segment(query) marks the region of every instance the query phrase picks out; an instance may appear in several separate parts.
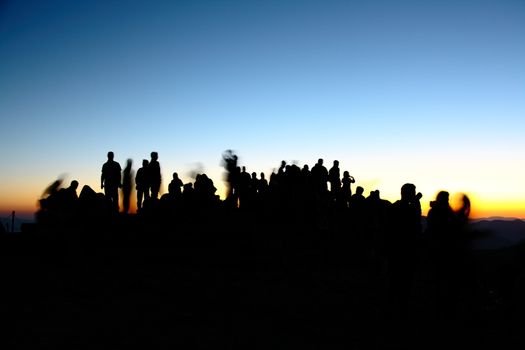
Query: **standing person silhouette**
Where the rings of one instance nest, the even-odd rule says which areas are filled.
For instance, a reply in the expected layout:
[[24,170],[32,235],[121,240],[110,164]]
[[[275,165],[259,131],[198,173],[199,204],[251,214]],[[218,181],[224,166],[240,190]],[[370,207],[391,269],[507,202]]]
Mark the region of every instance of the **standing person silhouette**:
[[406,319],[409,313],[409,304],[417,262],[419,243],[421,236],[421,209],[420,200],[422,196],[420,192],[416,194],[416,186],[412,184],[408,183],[402,186],[401,191],[401,199],[395,202],[392,207],[392,226],[393,232],[389,235],[388,244],[389,288],[389,292],[390,306],[392,307],[393,315],[398,317],[402,320]]
[[332,196],[333,199],[338,200],[339,195],[341,188],[341,183],[340,174],[339,163],[338,159],[333,161],[333,166],[329,171],[328,175],[328,179],[330,183],[330,189]]
[[101,178],[101,189],[105,189],[105,194],[111,203],[111,206],[117,213],[119,209],[119,199],[118,190],[121,186],[121,167],[119,163],[114,160],[114,153],[111,151],[107,153],[107,162],[103,164]]
[[343,175],[342,184],[342,190],[341,188],[342,193],[342,197],[344,202],[344,207],[348,207],[350,203],[352,195],[351,186],[352,183],[356,183],[354,177],[350,175],[348,171],[344,171]]
[[123,204],[123,213],[127,214],[129,212],[132,186],[132,159],[127,159],[126,166],[123,171],[122,182]]
[[437,291],[436,296],[438,317],[443,321],[448,321],[456,318],[461,295],[469,285],[470,279],[467,275],[465,256],[467,248],[467,235],[465,231],[470,209],[470,201],[467,196],[463,195],[463,206],[458,211],[454,211],[449,203],[449,192],[440,190],[435,200],[430,203],[430,209],[427,216],[427,232],[430,238],[431,246],[431,254],[434,265]]
[[328,223],[328,216],[329,196],[327,183],[329,178],[328,170],[324,167],[322,158],[319,158],[317,163],[313,166],[311,170],[310,177],[312,182],[315,201],[316,219],[316,224],[319,228],[323,228],[327,227]]
[[143,204],[143,198],[145,203],[149,198],[149,191],[148,168],[149,162],[146,158],[142,162],[142,167],[138,169],[135,179],[137,194],[137,211],[141,211]]
[[161,176],[160,165],[158,161],[158,152],[151,152],[151,159],[148,166],[148,172],[150,191],[150,197],[158,200],[158,195],[160,190]]
[[168,188],[168,193],[174,196],[178,199],[181,196],[182,192],[183,183],[181,179],[178,177],[178,173],[174,172],[172,176],[172,180],[169,185]]
[[323,159],[319,158],[317,163],[312,167],[311,172],[311,177],[314,184],[317,196],[322,198],[326,194],[327,190],[328,173],[327,169],[323,165]]

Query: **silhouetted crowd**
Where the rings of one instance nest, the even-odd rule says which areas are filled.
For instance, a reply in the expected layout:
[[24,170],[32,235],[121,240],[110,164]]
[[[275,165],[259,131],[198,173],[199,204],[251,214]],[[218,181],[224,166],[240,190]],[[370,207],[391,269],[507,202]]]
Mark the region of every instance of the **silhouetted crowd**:
[[[40,209],[37,215],[38,222],[45,226],[62,227],[80,220],[96,223],[100,220],[112,221],[121,214],[129,214],[131,194],[135,186],[137,202],[137,217],[162,222],[162,228],[170,228],[170,224],[183,223],[189,226],[205,221],[212,227],[222,226],[220,218],[230,214],[245,217],[252,226],[279,227],[297,231],[312,230],[346,233],[361,244],[383,252],[386,246],[408,247],[423,230],[420,200],[422,196],[413,184],[404,184],[401,189],[401,199],[393,203],[381,198],[379,190],[373,190],[366,198],[362,186],[357,186],[354,193],[352,189],[355,179],[345,170],[342,177],[338,161],[334,160],[329,170],[325,166],[322,158],[310,169],[307,164],[301,168],[295,164],[288,164],[283,160],[277,170],[273,172],[267,181],[264,173],[248,173],[245,166],[239,166],[237,154],[229,149],[221,155],[226,174],[227,187],[225,200],[220,200],[213,182],[206,174],[197,174],[194,183],[184,183],[175,171],[168,186],[168,192],[159,196],[161,181],[161,172],[157,152],[151,152],[150,160],[144,159],[133,179],[132,160],[128,159],[124,169],[115,161],[113,152],[107,152],[107,160],[102,166],[100,183],[104,193],[96,192],[86,184],[77,196],[79,183],[75,179],[67,188],[62,188],[62,180],[57,180],[46,189],[40,201]],[[457,212],[453,211],[448,202],[448,193],[442,191],[437,198],[428,214],[428,231],[440,237],[445,235],[437,232],[462,230],[467,223],[470,207],[469,199],[464,197],[464,206]],[[122,211],[119,207],[119,193],[122,193]],[[397,234],[386,234],[393,231]]]
[[[129,212],[131,194],[134,181],[137,195],[137,218],[126,230],[145,233],[152,231],[184,234],[190,231],[225,231],[241,225],[249,232],[278,232],[292,241],[307,233],[315,232],[335,237],[341,255],[347,254],[346,248],[355,247],[384,258],[387,263],[392,312],[399,315],[408,309],[410,290],[421,249],[423,228],[420,200],[422,196],[413,184],[404,184],[401,188],[401,198],[394,203],[381,199],[379,190],[371,191],[369,197],[364,197],[364,188],[357,186],[354,193],[351,189],[356,180],[345,170],[341,179],[339,163],[336,159],[328,170],[321,159],[310,169],[307,164],[302,167],[282,161],[279,168],[271,174],[268,182],[263,173],[248,173],[245,166],[239,166],[237,154],[228,149],[221,157],[226,171],[227,191],[226,200],[220,200],[213,182],[205,173],[196,175],[195,182],[184,184],[174,172],[166,193],[159,198],[161,175],[157,152],[152,152],[150,161],[144,159],[133,180],[132,161],[128,160],[124,169],[114,160],[114,153],[109,151],[101,172],[101,184],[104,194],[96,192],[86,184],[77,197],[78,182],[73,180],[68,188],[62,188],[60,179],[49,187],[40,201],[41,208],[37,215],[39,225],[46,231],[121,229],[119,218]],[[466,239],[464,232],[470,209],[468,198],[464,196],[464,206],[457,212],[449,206],[448,192],[440,192],[428,213],[427,239],[440,283],[439,288],[444,305],[450,305],[454,290],[460,282]],[[122,192],[122,212],[119,216],[119,192]]]
[[[139,216],[168,216],[173,220],[199,219],[199,214],[220,213],[227,211],[237,211],[257,222],[275,219],[301,228],[330,229],[341,229],[352,221],[355,232],[367,229],[381,230],[389,213],[387,209],[392,204],[380,198],[379,191],[372,191],[366,199],[363,188],[359,186],[352,193],[352,186],[356,179],[344,170],[342,178],[338,160],[328,171],[322,158],[310,169],[307,164],[302,167],[282,161],[278,170],[273,172],[267,181],[264,173],[248,173],[245,166],[238,166],[238,158],[232,150],[223,153],[222,161],[226,171],[227,191],[225,200],[220,200],[213,182],[206,174],[197,174],[194,183],[183,183],[175,171],[168,187],[168,192],[158,197],[162,180],[158,152],[151,152],[150,160],[144,159],[133,179],[132,160],[128,159],[124,170],[114,159],[114,153],[109,151],[101,172],[101,188],[105,193],[97,192],[86,184],[77,196],[78,183],[75,179],[68,188],[61,188],[62,180],[58,180],[48,187],[40,200],[40,210],[37,216],[39,223],[63,224],[82,216],[96,220],[102,217],[109,218],[118,213],[129,214],[131,195],[135,187],[137,200],[136,207]],[[362,231],[355,234],[362,235]]]

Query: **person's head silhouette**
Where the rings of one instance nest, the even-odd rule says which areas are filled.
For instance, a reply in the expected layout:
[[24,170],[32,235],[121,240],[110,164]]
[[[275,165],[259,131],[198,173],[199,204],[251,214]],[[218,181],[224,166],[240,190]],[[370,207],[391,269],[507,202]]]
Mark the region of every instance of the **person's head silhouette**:
[[407,201],[411,201],[416,198],[416,186],[410,183],[405,183],[401,188],[401,199]]
[[151,152],[151,159],[154,160],[158,160],[158,153],[156,152]]
[[437,196],[436,199],[436,204],[440,205],[441,206],[448,206],[449,202],[449,193],[446,191],[440,191]]
[[114,158],[114,153],[111,151],[110,150],[107,154],[108,161],[109,159],[111,162]]

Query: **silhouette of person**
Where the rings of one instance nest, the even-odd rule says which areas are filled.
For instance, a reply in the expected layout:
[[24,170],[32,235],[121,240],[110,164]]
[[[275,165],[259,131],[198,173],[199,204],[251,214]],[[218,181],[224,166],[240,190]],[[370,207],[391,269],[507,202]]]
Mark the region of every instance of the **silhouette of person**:
[[348,207],[352,196],[351,185],[352,183],[356,183],[354,177],[350,176],[349,172],[348,171],[344,171],[343,175],[341,192],[345,208],[346,207]]
[[266,193],[269,185],[267,180],[266,180],[264,172],[261,172],[260,174],[260,178],[258,186],[258,194],[260,194],[262,195]]
[[45,189],[41,196],[41,198],[43,198],[51,196],[56,194],[59,190],[64,180],[61,178],[60,178],[56,180]]
[[192,183],[187,183],[183,185],[182,199],[184,204],[185,209],[193,209],[194,201],[195,200],[194,195],[194,189]]
[[172,176],[173,176],[172,180],[168,186],[168,193],[169,193],[177,198],[182,194],[182,192],[181,188],[184,185],[182,181],[178,176],[178,172],[174,172]]
[[123,203],[123,213],[127,214],[129,212],[132,186],[132,159],[127,159],[126,166],[123,171],[122,183]]
[[471,204],[469,197],[467,195],[463,195],[462,198],[462,206],[456,213],[456,215],[459,221],[460,229],[464,229],[468,222],[469,216],[470,216]]
[[238,179],[237,174],[237,168],[238,156],[231,150],[226,150],[222,156],[222,164],[226,171],[226,179],[227,183],[226,196],[226,200],[230,207],[236,207],[237,203],[237,183]]
[[140,211],[143,205],[143,199],[145,203],[149,198],[149,191],[148,168],[149,162],[146,158],[142,162],[142,167],[138,169],[135,179],[137,194],[137,211]]
[[65,197],[68,202],[73,202],[77,200],[78,199],[77,190],[79,185],[78,181],[74,180],[72,180],[68,188],[64,189],[64,193],[66,197]]
[[430,203],[431,208],[428,213],[427,220],[427,232],[429,235],[431,243],[431,252],[435,266],[437,293],[437,310],[441,318],[447,319],[455,316],[458,300],[458,293],[460,290],[462,280],[467,280],[463,278],[464,268],[463,263],[466,246],[466,236],[463,230],[470,210],[470,201],[467,196],[463,196],[463,207],[456,212],[449,206],[449,193],[445,191],[440,191],[437,195],[435,200]]
[[110,151],[107,154],[107,161],[103,164],[101,178],[101,188],[104,189],[106,196],[111,203],[111,207],[118,212],[119,208],[119,199],[118,190],[121,186],[121,167],[119,163],[114,160],[114,153]]
[[328,178],[331,186],[331,191],[333,199],[337,199],[339,195],[341,188],[341,182],[340,175],[339,162],[338,160],[334,160],[332,168],[331,167],[328,174]]
[[365,198],[363,194],[364,192],[364,188],[360,186],[357,186],[356,189],[356,193],[351,196],[351,206],[363,206],[365,201]]
[[365,227],[366,200],[363,194],[364,192],[364,188],[360,186],[356,186],[356,193],[352,195],[349,205],[349,214],[352,236],[356,243],[360,244],[364,241]]
[[311,177],[316,190],[316,195],[324,195],[327,191],[328,171],[323,165],[324,160],[320,158],[316,164],[312,167],[311,172]]
[[246,167],[244,165],[239,175],[238,187],[239,203],[239,207],[241,208],[245,208],[250,206],[249,192],[250,190],[251,177],[249,173],[246,171]]
[[386,200],[381,199],[379,190],[370,191],[370,196],[365,201],[365,212],[363,216],[365,221],[364,230],[365,228],[364,242],[372,250],[384,257],[385,245],[385,231],[390,229],[390,215],[392,203]]
[[78,182],[77,180],[73,180],[69,185],[68,189],[67,187],[66,189],[66,193],[68,197],[71,201],[74,201],[78,199],[77,191],[78,187]]
[[161,181],[161,176],[160,165],[158,161],[158,152],[151,152],[151,159],[148,166],[148,175],[150,190],[150,198],[157,199],[159,193]]
[[60,204],[59,195],[60,189],[61,191],[61,186],[64,180],[60,177],[47,187],[42,194],[39,203],[40,209],[38,213],[38,221],[44,221],[49,218],[49,214],[57,210]]
[[306,163],[301,170],[301,173],[303,177],[309,177],[310,175],[310,170],[308,165]]
[[69,187],[60,189],[58,193],[58,202],[59,208],[62,212],[68,216],[76,212],[78,199],[77,191],[79,184],[77,180],[72,180]]
[[286,167],[287,164],[285,160],[282,160],[281,163],[280,168],[279,166],[278,173],[279,175],[283,175],[285,171]]
[[395,314],[404,319],[408,314],[409,297],[411,292],[417,259],[418,240],[421,238],[421,207],[420,203],[421,193],[416,193],[416,186],[412,184],[408,183],[402,186],[401,191],[401,199],[395,202],[392,206],[392,223],[393,232],[389,235],[388,248],[388,259],[390,283],[389,297],[391,305]]

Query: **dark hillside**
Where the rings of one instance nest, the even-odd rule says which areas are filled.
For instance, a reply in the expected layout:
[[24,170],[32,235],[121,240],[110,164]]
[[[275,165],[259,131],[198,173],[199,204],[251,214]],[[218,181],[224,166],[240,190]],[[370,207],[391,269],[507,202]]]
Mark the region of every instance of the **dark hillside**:
[[[237,224],[211,226],[206,222],[167,229],[146,225],[136,216],[121,217],[111,228],[98,231],[33,232],[15,236],[3,235],[1,246],[3,287],[2,307],[8,326],[2,339],[4,343],[32,345],[45,344],[180,344],[207,347],[292,348],[377,348],[418,347],[423,341],[426,348],[439,348],[451,342],[475,348],[510,348],[523,344],[523,334],[518,326],[525,310],[518,294],[524,291],[523,277],[516,268],[509,276],[513,282],[505,292],[484,281],[486,276],[479,275],[480,259],[494,259],[497,254],[488,256],[473,254],[476,265],[471,271],[476,287],[468,294],[464,294],[456,316],[445,323],[437,320],[432,269],[423,243],[419,249],[420,262],[412,292],[409,314],[401,318],[392,313],[388,297],[388,274],[384,257],[342,231],[333,229],[300,229],[285,221],[254,222],[251,217],[233,213],[212,221]],[[508,251],[499,251],[499,258],[504,259]]]

